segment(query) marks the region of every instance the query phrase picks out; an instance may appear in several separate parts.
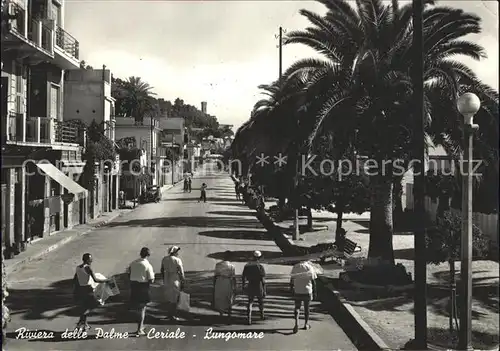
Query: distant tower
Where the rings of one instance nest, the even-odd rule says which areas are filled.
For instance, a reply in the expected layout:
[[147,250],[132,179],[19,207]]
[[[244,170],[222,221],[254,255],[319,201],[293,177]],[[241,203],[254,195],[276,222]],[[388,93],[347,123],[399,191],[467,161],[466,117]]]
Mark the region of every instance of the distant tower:
[[207,113],[207,102],[203,101],[201,103],[201,109],[203,113]]

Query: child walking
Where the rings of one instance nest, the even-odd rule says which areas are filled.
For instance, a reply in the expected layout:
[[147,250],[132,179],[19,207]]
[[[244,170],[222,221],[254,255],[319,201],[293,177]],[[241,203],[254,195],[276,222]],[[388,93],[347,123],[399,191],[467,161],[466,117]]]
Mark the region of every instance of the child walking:
[[207,187],[206,183],[203,183],[201,186],[201,194],[198,202],[202,201],[206,203],[207,198],[206,197],[206,191]]

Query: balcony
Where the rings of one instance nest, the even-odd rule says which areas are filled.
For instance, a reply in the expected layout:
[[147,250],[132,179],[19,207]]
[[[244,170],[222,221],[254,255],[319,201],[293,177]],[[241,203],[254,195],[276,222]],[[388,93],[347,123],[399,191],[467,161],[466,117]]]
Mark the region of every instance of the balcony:
[[66,122],[56,120],[52,118],[44,117],[27,117],[25,125],[23,122],[23,114],[10,112],[8,116],[8,129],[6,137],[7,143],[32,145],[35,144],[46,144],[54,146],[61,144],[72,144],[72,146],[81,146],[85,147],[85,132],[77,127]]
[[56,63],[64,69],[78,69],[80,64],[79,55],[79,42],[72,36],[61,27],[57,26],[56,29],[55,52]]
[[28,18],[25,9],[18,4],[10,1],[7,7],[9,16],[9,20],[6,33],[2,37],[2,52],[14,52],[16,57],[31,60],[33,64],[52,59],[54,56],[53,51],[54,45],[53,41],[54,33],[52,29],[40,19],[32,18]]

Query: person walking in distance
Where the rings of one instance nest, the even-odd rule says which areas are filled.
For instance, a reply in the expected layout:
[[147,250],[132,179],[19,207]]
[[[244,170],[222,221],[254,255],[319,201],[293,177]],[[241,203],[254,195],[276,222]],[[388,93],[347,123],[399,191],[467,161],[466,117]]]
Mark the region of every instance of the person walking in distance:
[[74,278],[74,286],[75,298],[80,308],[80,317],[76,328],[80,330],[84,329],[86,330],[91,329],[87,322],[87,317],[91,310],[97,307],[97,301],[94,296],[94,290],[98,283],[108,282],[108,279],[98,279],[91,268],[91,266],[93,259],[91,253],[85,253],[82,257],[82,263],[76,267]]
[[315,270],[310,261],[303,261],[296,264],[292,269],[291,273],[290,288],[293,294],[295,302],[294,314],[295,320],[295,324],[293,329],[293,333],[298,333],[299,316],[301,305],[304,304],[304,324],[303,329],[305,330],[310,329],[309,321],[310,309],[310,302],[316,297],[316,283],[317,275]]
[[234,181],[235,185],[236,200],[241,201],[240,188],[240,184],[239,180],[236,180]]
[[172,246],[168,251],[168,255],[163,258],[161,266],[161,273],[163,277],[164,290],[165,298],[167,302],[167,319],[178,321],[178,319],[175,315],[177,310],[180,294],[184,287],[185,278],[182,260],[178,256],[180,249],[178,246]]
[[188,192],[191,193],[192,189],[192,178],[190,174],[188,176]]
[[136,336],[141,336],[146,335],[144,328],[144,324],[146,313],[147,305],[150,301],[150,286],[154,281],[154,271],[152,266],[148,260],[151,254],[149,248],[143,247],[140,252],[140,257],[132,262],[126,271],[128,272],[130,281],[130,298],[131,308],[136,309],[138,313],[138,328]]
[[259,261],[262,255],[260,251],[254,251],[253,255],[254,257],[253,261],[247,263],[244,268],[242,275],[242,288],[245,292],[245,285],[248,280],[248,284],[246,292],[248,297],[247,312],[247,321],[248,325],[252,325],[252,306],[256,297],[258,301],[261,318],[264,321],[264,299],[266,295],[265,277],[266,275],[264,268]]
[[206,195],[207,186],[206,183],[203,183],[201,186],[201,192],[200,197],[198,202],[202,201],[206,203],[207,198]]

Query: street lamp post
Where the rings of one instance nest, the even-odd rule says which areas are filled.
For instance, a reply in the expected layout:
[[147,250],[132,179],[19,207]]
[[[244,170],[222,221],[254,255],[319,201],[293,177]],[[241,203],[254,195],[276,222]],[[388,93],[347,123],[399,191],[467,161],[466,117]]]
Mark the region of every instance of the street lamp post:
[[171,156],[172,166],[171,168],[172,172],[172,185],[176,184],[175,183],[174,177],[175,171],[175,164],[174,149],[175,139],[175,135],[176,134],[172,133],[172,152]]
[[462,222],[461,245],[461,290],[460,297],[461,301],[459,343],[459,350],[473,350],[471,342],[472,298],[472,162],[473,140],[474,130],[477,130],[479,126],[473,123],[473,117],[480,108],[481,104],[479,99],[474,93],[466,93],[458,98],[457,105],[458,111],[464,116],[464,154],[463,161],[467,167],[460,167],[463,179],[462,192]]

